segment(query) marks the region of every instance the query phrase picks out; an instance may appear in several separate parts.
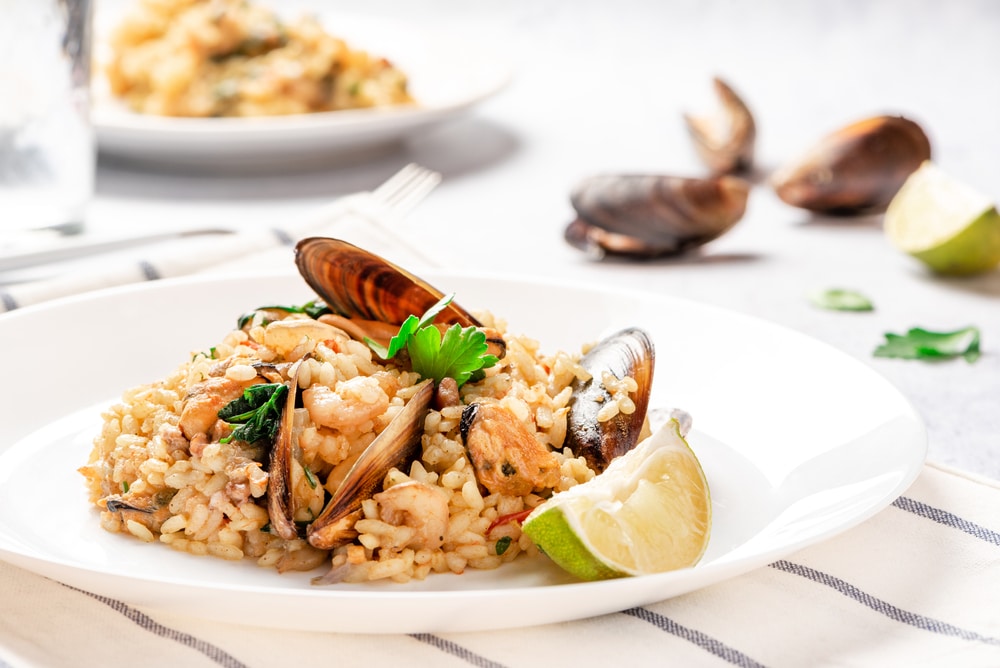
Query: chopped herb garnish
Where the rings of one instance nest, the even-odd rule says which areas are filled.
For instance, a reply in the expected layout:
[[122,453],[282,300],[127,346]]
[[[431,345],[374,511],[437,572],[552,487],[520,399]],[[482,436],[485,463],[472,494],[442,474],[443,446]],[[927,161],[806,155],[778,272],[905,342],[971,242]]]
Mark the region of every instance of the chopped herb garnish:
[[919,328],[912,328],[904,335],[885,333],[886,341],[873,352],[876,357],[883,357],[907,359],[940,360],[962,357],[969,363],[976,361],[980,355],[980,333],[977,327],[969,327],[950,332],[934,332]]
[[252,385],[244,390],[242,396],[230,402],[218,412],[218,417],[228,423],[240,425],[229,435],[220,441],[226,444],[234,439],[249,443],[264,439],[273,440],[278,431],[282,410],[284,406],[283,399],[289,389],[283,383]]
[[499,556],[504,554],[510,546],[512,542],[512,538],[509,536],[502,536],[496,541],[495,548],[496,554]]
[[392,358],[403,349],[407,349],[413,370],[423,378],[433,378],[437,384],[445,377],[452,377],[460,387],[470,379],[482,378],[482,370],[496,364],[498,360],[496,356],[487,353],[488,349],[485,333],[473,326],[462,328],[457,322],[445,331],[443,337],[440,329],[432,323],[434,319],[453,300],[453,294],[442,298],[418,319],[416,315],[411,315],[404,321],[396,335],[392,337],[387,347],[366,338],[368,346],[384,360]]
[[209,351],[210,353],[209,358],[212,359],[217,359],[217,348],[213,346],[214,347],[210,347]]
[[311,489],[316,489],[318,484],[318,480],[308,466],[303,465],[303,469],[306,480],[309,485]]
[[829,310],[848,311],[872,311],[874,307],[872,302],[867,297],[856,291],[844,289],[829,289],[810,294],[810,300],[815,306]]
[[127,481],[122,481],[121,486],[123,493],[127,494],[129,492],[130,486],[129,482]]

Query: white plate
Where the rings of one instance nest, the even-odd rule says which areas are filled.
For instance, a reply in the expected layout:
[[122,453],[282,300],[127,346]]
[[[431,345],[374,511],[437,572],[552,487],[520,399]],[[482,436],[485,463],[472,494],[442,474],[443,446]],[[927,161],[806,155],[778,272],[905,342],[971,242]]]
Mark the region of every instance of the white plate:
[[[184,165],[238,167],[244,168],[264,161],[270,166],[331,160],[346,161],[377,151],[458,116],[503,88],[510,78],[510,63],[486,36],[420,29],[385,21],[337,14],[320,16],[330,32],[345,39],[350,46],[388,57],[409,76],[411,90],[419,106],[342,111],[257,118],[175,118],[134,113],[111,95],[106,79],[99,71],[95,74],[92,116],[99,145],[104,152],[139,160]],[[111,16],[100,20],[99,34],[105,34],[115,20]],[[98,60],[106,59],[106,47],[98,48]]]
[[[292,275],[165,281],[109,291],[0,315],[0,337],[8,353],[0,396],[5,416],[0,428],[0,474],[0,558],[69,584],[134,604],[184,614],[277,627],[344,632],[439,632],[498,628],[556,622],[610,612],[675,596],[753,569],[856,525],[893,501],[920,472],[927,442],[922,422],[899,392],[869,367],[817,341],[760,320],[677,299],[564,284],[433,273],[427,276],[439,289],[455,290],[465,306],[488,309],[507,318],[510,331],[535,337],[546,351],[572,349],[630,324],[649,330],[658,351],[652,404],[684,407],[695,417],[690,442],[704,466],[712,492],[714,528],[707,554],[697,567],[659,575],[593,583],[575,582],[542,559],[523,559],[494,571],[432,575],[420,583],[311,586],[309,573],[278,574],[252,565],[192,556],[102,531],[75,467],[84,464],[100,420],[95,402],[109,403],[126,387],[162,377],[195,350],[205,350],[224,335],[243,311],[265,303],[301,303],[311,296],[301,279]],[[250,607],[267,613],[246,616]]]

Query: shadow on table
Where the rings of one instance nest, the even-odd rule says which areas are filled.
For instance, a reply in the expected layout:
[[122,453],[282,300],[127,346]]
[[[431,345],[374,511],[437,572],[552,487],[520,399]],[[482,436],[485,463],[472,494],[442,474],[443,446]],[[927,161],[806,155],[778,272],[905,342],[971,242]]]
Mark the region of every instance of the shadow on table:
[[844,215],[810,213],[806,211],[801,211],[802,218],[796,224],[805,228],[820,228],[835,229],[852,228],[856,229],[863,228],[868,228],[881,230],[883,225],[883,213],[853,214],[842,214]]
[[919,267],[914,267],[913,271],[917,279],[929,283],[933,282],[937,286],[945,286],[950,289],[991,297],[1000,297],[1000,270],[995,270],[987,273],[965,277],[948,277],[935,275]]
[[374,188],[394,174],[406,163],[415,162],[442,173],[445,181],[491,167],[507,159],[519,149],[519,139],[505,127],[479,118],[469,118],[431,129],[419,136],[405,141],[368,147],[345,154],[292,161],[251,161],[236,167],[200,167],[196,164],[172,163],[162,160],[138,161],[101,153],[96,189],[99,196],[185,200],[237,199],[241,200],[329,198]]
[[665,266],[696,266],[747,264],[761,261],[765,257],[759,254],[723,252],[718,253],[693,251],[677,256],[667,256],[648,258],[633,258],[625,256],[608,254],[602,257],[590,257],[581,251],[580,256],[588,259],[596,264],[609,265],[627,265],[656,267]]

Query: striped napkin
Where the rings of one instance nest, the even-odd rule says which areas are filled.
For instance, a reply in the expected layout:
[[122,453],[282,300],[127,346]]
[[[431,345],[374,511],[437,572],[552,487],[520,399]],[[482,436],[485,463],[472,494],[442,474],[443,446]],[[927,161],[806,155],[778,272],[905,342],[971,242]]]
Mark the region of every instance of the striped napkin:
[[[455,634],[427,633],[370,636],[272,630],[163,614],[66,586],[0,562],[0,668],[27,666],[289,666],[293,665],[564,666],[670,665],[677,666],[1000,666],[1000,484],[929,463],[908,491],[880,513],[854,529],[747,574],[677,598],[592,619],[520,629]],[[497,615],[517,615],[515,610],[497,610]],[[192,601],[192,610],[206,602]]]

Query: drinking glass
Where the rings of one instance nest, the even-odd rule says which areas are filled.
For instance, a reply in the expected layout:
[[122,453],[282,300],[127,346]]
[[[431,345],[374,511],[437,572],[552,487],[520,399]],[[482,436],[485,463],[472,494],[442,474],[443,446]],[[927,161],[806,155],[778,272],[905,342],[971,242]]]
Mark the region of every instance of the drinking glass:
[[89,119],[89,97],[91,41],[91,0],[0,0],[0,235],[32,229],[53,228],[68,232],[82,229],[87,205],[93,194],[96,153],[94,135]]

